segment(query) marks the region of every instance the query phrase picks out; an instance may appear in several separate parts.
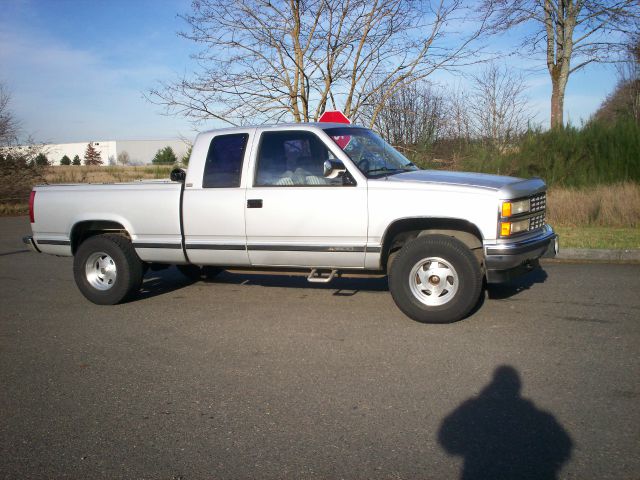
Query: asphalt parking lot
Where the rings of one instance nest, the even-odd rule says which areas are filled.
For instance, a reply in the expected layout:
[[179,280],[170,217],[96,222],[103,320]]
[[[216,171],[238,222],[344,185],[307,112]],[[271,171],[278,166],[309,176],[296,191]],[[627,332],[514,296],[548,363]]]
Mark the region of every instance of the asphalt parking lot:
[[216,281],[191,283],[174,269],[148,274],[139,300],[105,308],[88,303],[76,289],[71,272],[71,260],[26,252],[19,239],[30,230],[26,218],[4,218],[0,220],[0,368],[1,393],[0,474],[2,478],[140,478],[157,479],[242,478],[327,478],[442,479],[465,478],[509,478],[636,479],[640,477],[640,265],[578,264],[547,263],[544,270],[506,287],[490,289],[482,306],[469,318],[453,325],[421,325],[405,317],[394,305],[383,278],[339,279],[327,286],[310,285],[301,277],[224,273]]

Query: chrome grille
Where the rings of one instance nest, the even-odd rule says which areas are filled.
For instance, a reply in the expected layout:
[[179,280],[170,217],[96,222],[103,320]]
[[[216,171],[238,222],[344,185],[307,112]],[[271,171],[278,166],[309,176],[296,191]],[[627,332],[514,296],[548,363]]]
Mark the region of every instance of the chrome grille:
[[[514,203],[529,200],[529,207],[528,211],[513,214],[506,216],[502,216],[502,212],[499,212],[499,216],[498,233],[501,238],[509,238],[516,237],[520,235],[526,235],[537,230],[544,228],[546,224],[546,192],[540,192],[527,197],[521,197],[511,200],[505,201]],[[501,233],[501,229],[511,222],[510,232],[514,230],[511,228],[515,223],[519,224],[515,233],[511,233],[504,235]],[[521,223],[528,221],[528,226]]]
[[533,213],[546,210],[546,192],[543,192],[530,197],[530,212]]

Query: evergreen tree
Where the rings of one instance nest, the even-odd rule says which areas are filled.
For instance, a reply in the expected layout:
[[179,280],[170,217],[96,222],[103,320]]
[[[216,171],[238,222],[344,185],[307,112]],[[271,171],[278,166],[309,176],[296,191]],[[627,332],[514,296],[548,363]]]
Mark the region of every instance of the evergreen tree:
[[187,166],[188,166],[190,157],[191,155],[193,146],[191,144],[188,149],[182,157],[181,160],[182,165]]
[[81,160],[79,156],[77,155],[75,155],[72,162],[72,165],[78,166],[81,165]]
[[47,157],[44,153],[40,152],[35,158],[35,165],[40,166],[46,166],[50,165],[50,163]]
[[92,142],[89,142],[86,149],[84,157],[84,161],[85,165],[90,166],[95,166],[103,164],[103,162],[101,158],[101,154],[94,147]]
[[60,161],[60,165],[71,165],[71,159],[66,155],[64,155]]
[[159,150],[158,151],[152,161],[153,164],[173,164],[177,162],[177,157],[173,150],[169,145],[164,148]]

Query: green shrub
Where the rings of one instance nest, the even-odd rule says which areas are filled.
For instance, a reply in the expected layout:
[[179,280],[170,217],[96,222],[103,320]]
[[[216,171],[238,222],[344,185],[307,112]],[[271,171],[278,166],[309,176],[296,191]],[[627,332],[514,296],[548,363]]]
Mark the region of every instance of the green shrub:
[[45,154],[41,152],[37,154],[34,160],[36,166],[46,166],[50,165],[50,162]]
[[544,178],[548,184],[577,187],[599,184],[609,184],[621,182],[640,182],[640,126],[631,117],[623,117],[612,123],[596,121],[587,124],[581,128],[571,127],[546,131],[530,131],[521,138],[517,144],[501,152],[476,142],[470,143],[462,150],[460,168],[472,171],[529,177],[536,176]]
[[153,164],[167,164],[171,165],[177,162],[177,157],[173,150],[170,146],[167,146],[162,149],[158,150],[152,161]]

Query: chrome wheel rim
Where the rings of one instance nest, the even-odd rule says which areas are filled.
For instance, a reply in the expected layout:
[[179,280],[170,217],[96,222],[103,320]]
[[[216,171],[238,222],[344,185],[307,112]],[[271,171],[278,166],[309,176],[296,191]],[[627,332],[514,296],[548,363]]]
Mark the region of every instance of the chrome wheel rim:
[[114,260],[107,254],[103,252],[95,252],[90,255],[85,263],[85,274],[87,282],[94,288],[98,290],[105,291],[111,289],[115,284],[117,276],[117,269]]
[[457,273],[453,266],[447,261],[439,257],[429,257],[421,260],[416,263],[411,270],[409,277],[409,283],[412,294],[422,303],[428,306],[437,306],[445,304],[453,299],[457,291],[459,283],[459,278]]

